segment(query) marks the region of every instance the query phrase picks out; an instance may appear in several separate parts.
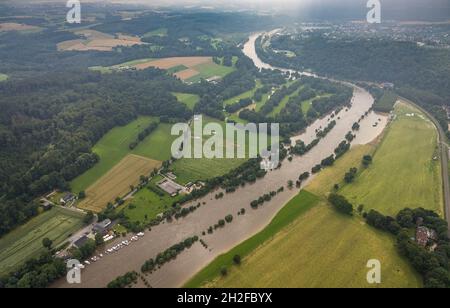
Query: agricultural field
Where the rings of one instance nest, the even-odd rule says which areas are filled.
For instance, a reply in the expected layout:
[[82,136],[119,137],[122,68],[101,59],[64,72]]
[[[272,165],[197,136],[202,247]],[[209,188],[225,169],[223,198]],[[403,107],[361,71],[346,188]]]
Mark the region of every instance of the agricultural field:
[[173,93],[177,98],[178,101],[184,104],[191,110],[193,110],[195,106],[198,102],[199,100],[199,96],[194,94],[184,93]]
[[141,175],[149,175],[153,170],[161,167],[161,162],[153,160],[140,156],[131,154],[128,155],[116,165],[105,175],[92,185],[86,190],[86,198],[81,201],[78,206],[83,209],[95,212],[101,212],[107,205],[110,202],[114,203],[115,198],[125,196],[130,190],[130,185],[136,185],[139,183]]
[[[70,183],[73,192],[77,193],[86,189],[93,184],[104,175],[128,154],[130,153],[129,144],[134,141],[135,141],[139,133],[145,129],[150,123],[157,121],[157,118],[144,117],[140,117],[126,126],[113,128],[93,147],[93,152],[99,155],[100,161],[93,167],[78,177]],[[141,153],[140,155],[158,160],[159,157],[148,157],[140,152],[142,146],[144,148],[151,147],[147,140],[153,136],[148,136],[134,151],[137,153]],[[158,145],[153,145],[154,149],[158,149]]]
[[212,57],[171,57],[173,58],[150,59],[140,59],[108,67],[96,66],[90,68],[104,73],[111,73],[111,72],[129,69],[143,70],[148,68],[153,67],[165,70],[170,74],[174,75],[182,80],[190,83],[194,83],[204,79],[215,77],[221,78],[234,71],[235,67],[227,67],[214,63]]
[[7,23],[0,23],[0,32],[7,32],[14,31],[25,32],[40,31],[41,29],[40,27],[23,24],[17,23],[9,22]]
[[114,47],[123,46],[128,46],[141,45],[146,43],[141,42],[140,38],[132,36],[121,34],[112,35],[93,30],[88,29],[84,30],[80,30],[73,33],[83,38],[61,42],[57,44],[58,51],[92,51],[90,50],[99,51],[112,51]]
[[379,259],[382,265],[382,283],[376,287],[421,287],[421,279],[399,255],[396,250],[394,239],[387,234],[379,232],[364,225],[359,218],[350,218],[337,213],[327,205],[321,203],[302,215],[291,224],[266,241],[245,258],[240,266],[230,266],[226,278],[217,278],[211,283],[204,285],[210,287],[255,287],[259,288],[270,287],[344,287],[348,288],[375,287],[367,282],[366,277],[368,270],[366,266],[368,260]]
[[437,142],[437,131],[433,124],[418,110],[411,106],[404,103],[398,103],[395,108],[395,119],[388,128],[385,136],[379,147],[375,152],[373,164],[361,173],[353,183],[342,188],[341,193],[356,205],[363,204],[366,209],[375,209],[387,215],[396,215],[398,211],[406,207],[414,208],[421,207],[443,214],[443,204],[442,181],[440,169],[441,167]]
[[4,74],[1,74],[0,72],[0,82],[5,81],[9,78],[8,75]]
[[57,247],[62,244],[76,231],[82,227],[82,221],[83,215],[65,209],[55,208],[43,213],[32,219],[27,223],[19,227],[0,239],[0,275],[4,274],[12,270],[21,264],[29,258],[36,257],[45,250],[42,245],[42,239],[47,238],[53,241],[53,247]]

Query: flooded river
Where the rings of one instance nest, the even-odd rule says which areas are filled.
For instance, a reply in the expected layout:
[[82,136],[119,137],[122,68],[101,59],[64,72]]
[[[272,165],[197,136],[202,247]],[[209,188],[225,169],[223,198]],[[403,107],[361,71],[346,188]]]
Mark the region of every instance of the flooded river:
[[[251,209],[250,203],[265,193],[276,190],[281,186],[285,186],[289,180],[296,181],[301,173],[309,171],[324,158],[331,155],[355,122],[370,109],[374,100],[368,92],[353,85],[354,93],[352,108],[342,110],[335,119],[337,123],[334,129],[315,147],[307,154],[301,157],[295,157],[292,162],[285,161],[280,169],[268,173],[266,177],[231,194],[226,194],[223,199],[215,200],[216,191],[194,203],[205,202],[207,203],[185,218],[155,227],[137,242],[86,267],[82,272],[82,285],[68,285],[64,279],[57,282],[53,287],[104,287],[115,278],[133,270],[139,272],[142,265],[148,258],[153,258],[159,253],[190,236],[198,235],[208,244],[207,250],[198,242],[190,249],[185,251],[174,260],[164,265],[157,271],[146,277],[152,287],[179,287],[216,257],[257,233],[267,226],[280,209],[293,197],[299,193],[298,189],[286,190],[256,210]],[[373,140],[381,133],[387,122],[387,118],[372,113],[361,122],[361,127],[354,144],[364,144]],[[329,117],[315,121],[303,134],[292,138],[296,140],[310,141],[315,138],[315,130],[328,124]],[[258,67],[273,68],[262,62],[256,55],[254,44],[259,34],[252,36],[244,48],[245,54],[251,58]],[[217,230],[212,235],[200,236],[206,230],[231,213],[234,217],[233,222],[222,229]],[[246,208],[246,215],[237,216],[238,210]],[[124,239],[119,239],[107,246],[108,249]]]

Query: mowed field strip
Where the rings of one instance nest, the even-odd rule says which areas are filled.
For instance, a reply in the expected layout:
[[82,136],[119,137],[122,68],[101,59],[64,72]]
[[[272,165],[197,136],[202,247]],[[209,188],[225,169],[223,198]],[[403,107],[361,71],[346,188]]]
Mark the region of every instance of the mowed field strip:
[[60,245],[66,241],[71,234],[83,226],[82,219],[84,215],[67,210],[55,207],[49,211],[43,213],[32,219],[24,225],[19,227],[0,239],[0,275],[10,271],[28,259],[37,256],[46,249],[42,245],[42,239],[47,238],[53,241],[53,247]]
[[130,190],[130,185],[138,185],[141,175],[148,175],[153,170],[160,167],[162,163],[158,161],[132,154],[129,154],[100,179],[86,190],[86,198],[80,202],[79,207],[86,210],[90,210],[94,212],[99,212],[106,208],[108,202],[114,202],[115,198],[125,196]]

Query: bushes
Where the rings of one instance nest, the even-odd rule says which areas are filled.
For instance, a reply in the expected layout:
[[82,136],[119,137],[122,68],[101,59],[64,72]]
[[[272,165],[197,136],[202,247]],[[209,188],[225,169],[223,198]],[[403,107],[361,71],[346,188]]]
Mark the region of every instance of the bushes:
[[357,168],[352,168],[345,174],[344,179],[347,184],[351,183],[355,180],[358,170]]
[[373,160],[372,156],[368,155],[365,155],[362,160],[362,162],[363,166],[368,167],[371,163],[372,165]]
[[336,194],[330,194],[328,201],[340,212],[344,214],[352,216],[353,212],[353,205],[344,197],[340,195]]

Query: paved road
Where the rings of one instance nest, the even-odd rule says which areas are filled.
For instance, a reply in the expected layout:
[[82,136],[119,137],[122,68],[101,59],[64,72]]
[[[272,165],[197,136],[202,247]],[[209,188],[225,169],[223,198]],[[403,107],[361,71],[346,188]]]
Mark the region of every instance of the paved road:
[[401,97],[399,98],[413,105],[420,110],[429,117],[437,128],[439,137],[439,145],[441,153],[441,159],[442,173],[443,183],[444,203],[444,207],[445,217],[448,223],[449,229],[449,237],[450,235],[450,188],[448,166],[448,161],[449,147],[445,140],[447,140],[446,135],[440,124],[438,122],[431,114],[415,103],[405,98]]

